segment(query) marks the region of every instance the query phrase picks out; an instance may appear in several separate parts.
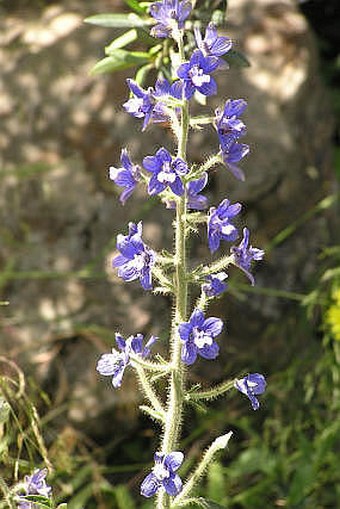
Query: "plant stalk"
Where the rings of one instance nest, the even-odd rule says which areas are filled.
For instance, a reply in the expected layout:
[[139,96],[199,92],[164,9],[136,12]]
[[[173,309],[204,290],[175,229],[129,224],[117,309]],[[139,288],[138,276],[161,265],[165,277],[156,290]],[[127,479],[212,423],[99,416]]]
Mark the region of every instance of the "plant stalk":
[[[161,448],[163,453],[168,454],[173,451],[177,450],[181,427],[184,396],[185,374],[184,366],[181,360],[181,341],[178,330],[178,325],[186,321],[187,313],[187,299],[188,289],[186,255],[186,191],[176,203],[175,236],[175,245],[174,262],[175,266],[174,283],[174,313],[171,331],[171,359],[172,371],[171,375],[166,417],[163,439]],[[181,118],[180,129],[178,133],[178,145],[177,156],[185,161],[186,159],[186,151],[189,127],[189,108],[188,101],[183,99],[181,110]],[[157,509],[170,509],[170,496],[163,490],[159,490],[157,500]],[[181,62],[185,61],[183,37],[182,31],[180,32],[177,39]]]

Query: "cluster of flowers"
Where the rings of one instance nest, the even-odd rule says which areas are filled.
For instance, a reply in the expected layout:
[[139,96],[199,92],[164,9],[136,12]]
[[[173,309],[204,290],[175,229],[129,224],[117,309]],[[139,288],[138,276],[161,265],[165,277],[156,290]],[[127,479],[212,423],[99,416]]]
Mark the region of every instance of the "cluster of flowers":
[[[176,71],[176,79],[171,83],[164,78],[157,79],[155,86],[144,89],[130,78],[127,82],[132,96],[124,105],[126,111],[134,117],[143,119],[143,131],[151,123],[180,119],[183,101],[189,101],[197,92],[207,97],[217,93],[217,86],[212,72],[227,67],[223,57],[232,47],[230,38],[218,36],[216,27],[210,23],[204,35],[196,28],[194,32],[196,46],[189,60],[180,64]],[[173,157],[166,148],[160,147],[154,155],[145,156],[141,166],[133,163],[125,147],[121,153],[121,168],[109,167],[109,178],[122,189],[120,200],[123,205],[141,181],[146,181],[149,195],[159,195],[169,208],[174,208],[179,197],[185,196],[187,209],[200,211],[208,208],[208,199],[201,193],[208,183],[208,173],[205,167],[202,171],[193,173],[186,162],[180,157]],[[117,248],[120,254],[113,259],[113,266],[118,268],[118,276],[127,282],[138,280],[145,291],[153,288],[153,271],[158,261],[157,253],[146,244],[142,237],[142,222],[129,224],[128,234],[117,236]],[[220,160],[237,179],[244,180],[244,174],[237,165],[249,151],[249,146],[238,141],[246,132],[246,126],[240,118],[248,104],[242,99],[229,99],[222,108],[215,111],[214,124],[218,134]],[[208,360],[215,359],[219,353],[219,347],[215,339],[223,329],[223,321],[215,317],[206,318],[204,312],[198,307],[193,310],[188,322],[179,323],[178,332],[182,344],[181,359],[185,365],[192,365],[199,356]],[[153,335],[143,347],[144,335],[138,334],[125,340],[120,334],[116,334],[117,349],[102,355],[97,365],[98,373],[111,377],[114,388],[120,387],[125,369],[131,362],[131,356],[138,356],[143,360],[150,355],[150,346],[157,340]],[[152,471],[144,480],[141,486],[141,494],[150,498],[162,487],[171,496],[177,495],[182,490],[182,482],[177,472],[184,458],[182,451],[158,452],[154,455],[155,465]],[[240,234],[233,220],[241,212],[241,204],[224,199],[217,207],[210,207],[207,214],[207,234],[209,250],[214,253],[219,249],[222,241],[234,243]],[[186,20],[192,9],[191,1],[163,0],[151,4],[150,13],[156,22],[151,31],[152,36],[161,38],[172,37],[176,40],[178,32],[183,30]],[[252,262],[263,259],[264,251],[251,246],[249,230],[244,228],[241,243],[231,246],[228,264],[232,264],[240,268],[254,285],[254,278],[250,271]],[[264,375],[254,372],[234,382],[234,387],[249,398],[253,409],[259,409],[258,395],[264,392],[266,385]],[[201,291],[208,300],[225,291],[227,274],[221,270],[201,277]]]

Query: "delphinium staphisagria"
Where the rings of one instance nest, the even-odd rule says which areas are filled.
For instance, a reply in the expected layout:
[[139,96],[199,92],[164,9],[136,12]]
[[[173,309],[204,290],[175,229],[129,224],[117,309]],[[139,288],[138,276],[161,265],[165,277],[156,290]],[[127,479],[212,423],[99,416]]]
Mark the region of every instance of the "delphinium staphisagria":
[[[226,447],[231,436],[231,431],[216,438],[208,448],[186,481],[181,480],[180,471],[185,455],[180,446],[181,430],[186,405],[196,401],[213,399],[235,388],[248,397],[254,411],[260,407],[257,397],[265,391],[266,381],[261,373],[249,373],[240,379],[234,378],[205,391],[190,388],[187,373],[196,362],[214,362],[223,346],[220,338],[226,333],[222,318],[210,316],[207,310],[210,302],[228,289],[228,267],[232,265],[239,268],[254,286],[255,280],[251,270],[252,262],[263,259],[264,251],[250,246],[250,230],[244,226],[242,239],[239,229],[241,203],[232,203],[226,196],[220,203],[210,206],[204,192],[212,168],[218,165],[221,172],[229,172],[241,182],[246,178],[238,164],[249,153],[249,146],[239,141],[248,131],[241,117],[248,105],[243,98],[230,98],[209,117],[200,117],[201,125],[212,123],[216,130],[216,151],[199,166],[191,164],[187,157],[187,147],[190,127],[197,124],[197,119],[190,116],[190,105],[197,95],[209,97],[217,93],[216,73],[228,70],[224,57],[232,47],[230,38],[219,35],[214,23],[208,23],[203,34],[197,27],[189,35],[192,25],[189,19],[193,6],[189,0],[161,0],[150,5],[149,15],[152,22],[151,35],[162,40],[171,38],[176,56],[171,78],[160,74],[154,86],[145,89],[132,79],[127,80],[131,96],[124,104],[125,111],[140,121],[142,132],[152,124],[170,123],[177,145],[175,153],[168,147],[160,147],[152,154],[143,155],[139,164],[132,161],[126,148],[121,151],[121,168],[110,166],[109,177],[121,190],[120,200],[123,205],[132,195],[137,186],[145,185],[149,196],[158,196],[162,204],[174,215],[174,252],[158,254],[144,239],[142,222],[129,224],[124,233],[117,236],[118,255],[111,262],[125,282],[139,282],[144,290],[172,294],[174,311],[169,337],[169,355],[167,361],[159,356],[152,359],[157,343],[155,336],[146,341],[140,332],[126,339],[116,332],[116,347],[101,356],[97,365],[98,373],[111,378],[113,387],[117,389],[124,385],[123,376],[126,367],[134,369],[140,381],[147,404],[141,407],[161,428],[159,449],[154,453],[154,465],[141,483],[141,495],[148,498],[155,496],[155,508],[160,509],[184,506],[195,503],[194,490],[216,452]],[[215,259],[188,270],[188,239],[193,228],[206,223],[206,242]],[[167,379],[168,389],[162,394],[157,383],[160,376]],[[223,247],[229,248],[228,254],[216,259],[215,254]],[[195,302],[190,302],[189,295],[195,295],[195,286],[200,294]]]

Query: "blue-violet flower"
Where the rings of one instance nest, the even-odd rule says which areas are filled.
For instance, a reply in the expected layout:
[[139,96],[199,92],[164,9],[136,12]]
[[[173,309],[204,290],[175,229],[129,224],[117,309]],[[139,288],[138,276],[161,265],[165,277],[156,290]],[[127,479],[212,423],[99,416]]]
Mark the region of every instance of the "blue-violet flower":
[[[200,178],[189,182],[186,184],[187,200],[187,208],[195,210],[205,210],[208,206],[208,199],[203,195],[198,194],[205,188],[208,180],[208,175],[205,171]],[[176,203],[173,201],[166,201],[167,208],[172,209],[176,207]]]
[[249,245],[249,238],[250,236],[248,228],[243,228],[243,236],[242,240],[238,246],[231,246],[231,253],[233,254],[234,260],[235,265],[242,269],[249,279],[254,286],[255,282],[253,275],[250,272],[251,263],[253,260],[258,261],[263,259],[264,255],[264,250],[250,246]]
[[198,49],[193,52],[189,62],[186,62],[180,65],[177,71],[177,75],[183,82],[183,91],[186,99],[190,99],[193,95],[195,91],[197,91],[206,96],[210,96],[216,94],[217,90],[217,86],[215,80],[209,75],[219,66],[219,61],[218,57],[212,56],[204,56],[202,52]]
[[[205,35],[203,40],[199,27],[194,27],[194,33],[197,46],[199,50],[201,50],[204,56],[213,56],[220,57],[229,52],[232,47],[232,42],[230,38],[223,36],[218,36],[217,29],[213,23],[209,23],[206,29]],[[219,57],[218,59],[220,68],[227,68],[228,66],[227,62]]]
[[152,17],[158,22],[150,31],[151,35],[160,38],[167,38],[173,36],[173,30],[182,29],[184,26],[185,21],[189,16],[192,9],[192,3],[188,0],[181,1],[177,0],[163,0],[151,4],[149,12]]
[[160,148],[154,156],[146,156],[143,160],[143,165],[145,169],[153,174],[150,179],[148,187],[148,191],[150,195],[160,194],[167,186],[177,195],[180,196],[184,193],[184,186],[181,179],[182,176],[188,173],[188,166],[182,159],[178,158],[173,159],[169,152],[164,148]]
[[120,233],[117,237],[117,248],[121,254],[114,258],[112,262],[113,266],[118,268],[118,276],[127,282],[135,280],[139,278],[141,284],[144,289],[148,290],[152,288],[152,267],[155,263],[156,257],[156,253],[145,244],[142,239],[142,221],[137,224],[131,222],[129,225],[129,233],[126,237]]
[[224,199],[217,208],[213,207],[210,208],[208,216],[208,242],[210,251],[214,252],[219,248],[221,240],[230,241],[234,241],[238,236],[238,230],[230,221],[230,219],[236,216],[241,210],[241,203],[230,204],[230,200]]
[[206,282],[202,285],[202,289],[208,297],[214,297],[222,293],[226,290],[227,284],[223,281],[229,277],[224,271],[219,273],[213,274],[206,276],[205,281]]
[[140,178],[140,170],[139,166],[132,163],[128,154],[127,149],[123,148],[121,152],[121,162],[122,166],[121,168],[117,168],[113,166],[109,166],[109,177],[117,186],[125,188],[122,192],[119,199],[123,205],[133,192]]
[[237,143],[238,139],[246,134],[246,127],[242,120],[239,117],[245,110],[247,106],[247,102],[242,99],[234,100],[230,99],[226,102],[223,110],[219,109],[215,109],[216,119],[216,124],[223,160],[227,167],[234,175],[238,180],[244,180],[244,172],[235,164],[248,154],[249,150],[249,145]]
[[219,347],[213,339],[222,332],[223,322],[218,318],[212,317],[205,319],[204,313],[199,309],[195,309],[192,314],[188,322],[181,323],[179,326],[179,333],[181,340],[185,343],[182,347],[181,357],[183,362],[188,365],[190,365],[194,363],[198,355],[208,360],[215,359],[219,352]]
[[266,383],[265,379],[263,375],[258,373],[253,373],[255,374],[250,374],[240,380],[236,379],[234,384],[235,388],[239,390],[239,391],[247,396],[251,402],[252,408],[256,411],[260,405],[258,400],[255,396],[264,393],[266,387]]
[[187,205],[188,209],[201,210],[205,210],[208,206],[208,200],[206,196],[198,194],[206,187],[208,180],[208,175],[205,171],[200,178],[189,182],[186,187],[187,191]]
[[234,141],[227,145],[223,148],[221,147],[222,151],[222,155],[223,161],[227,167],[235,177],[239,180],[244,181],[245,179],[244,173],[242,169],[238,167],[235,163],[237,163],[246,156],[249,152],[249,148],[248,144],[238,143]]
[[19,495],[18,505],[18,509],[39,509],[37,504],[36,504],[23,498],[27,495],[39,495],[50,499],[52,488],[46,484],[47,469],[45,468],[43,469],[36,469],[33,474],[29,476],[25,476],[24,481],[22,488],[24,492],[24,494]]
[[247,102],[242,99],[238,99],[234,100],[230,99],[226,101],[226,102],[223,110],[218,108],[215,110],[216,120],[216,125],[222,149],[230,145],[230,140],[233,141],[246,134],[246,127],[242,120],[238,117],[243,114],[247,106]]
[[155,84],[155,88],[151,87],[145,90],[141,87],[132,79],[126,79],[130,90],[135,95],[122,105],[128,113],[137,118],[144,118],[142,130],[145,130],[147,126],[151,121],[158,122],[163,122],[167,120],[168,116],[166,112],[166,106],[162,98],[164,99],[171,94],[171,86],[167,80],[159,77]]
[[112,376],[112,384],[115,389],[121,386],[123,376],[125,369],[130,363],[130,354],[133,353],[144,358],[148,357],[150,354],[150,348],[152,345],[158,338],[154,336],[151,336],[148,342],[143,346],[144,337],[141,333],[135,336],[131,336],[125,340],[119,333],[116,333],[115,337],[118,349],[112,348],[112,352],[103,354],[98,361],[96,369],[101,375],[108,376]]
[[184,457],[183,453],[178,451],[167,454],[155,452],[154,457],[155,465],[151,473],[146,476],[141,485],[141,494],[148,498],[153,496],[160,488],[164,488],[168,495],[175,496],[182,490],[182,480],[176,472],[182,464]]

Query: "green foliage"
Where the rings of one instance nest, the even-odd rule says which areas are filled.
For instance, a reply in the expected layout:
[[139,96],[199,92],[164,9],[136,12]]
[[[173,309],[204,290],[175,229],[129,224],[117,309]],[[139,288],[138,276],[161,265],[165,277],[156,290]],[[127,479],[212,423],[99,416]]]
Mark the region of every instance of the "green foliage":
[[112,55],[108,56],[101,60],[92,68],[91,73],[94,74],[98,74],[120,70],[124,69],[138,65],[144,64],[151,61],[151,58],[149,54],[144,52],[132,52],[126,51],[122,49],[115,49]]

